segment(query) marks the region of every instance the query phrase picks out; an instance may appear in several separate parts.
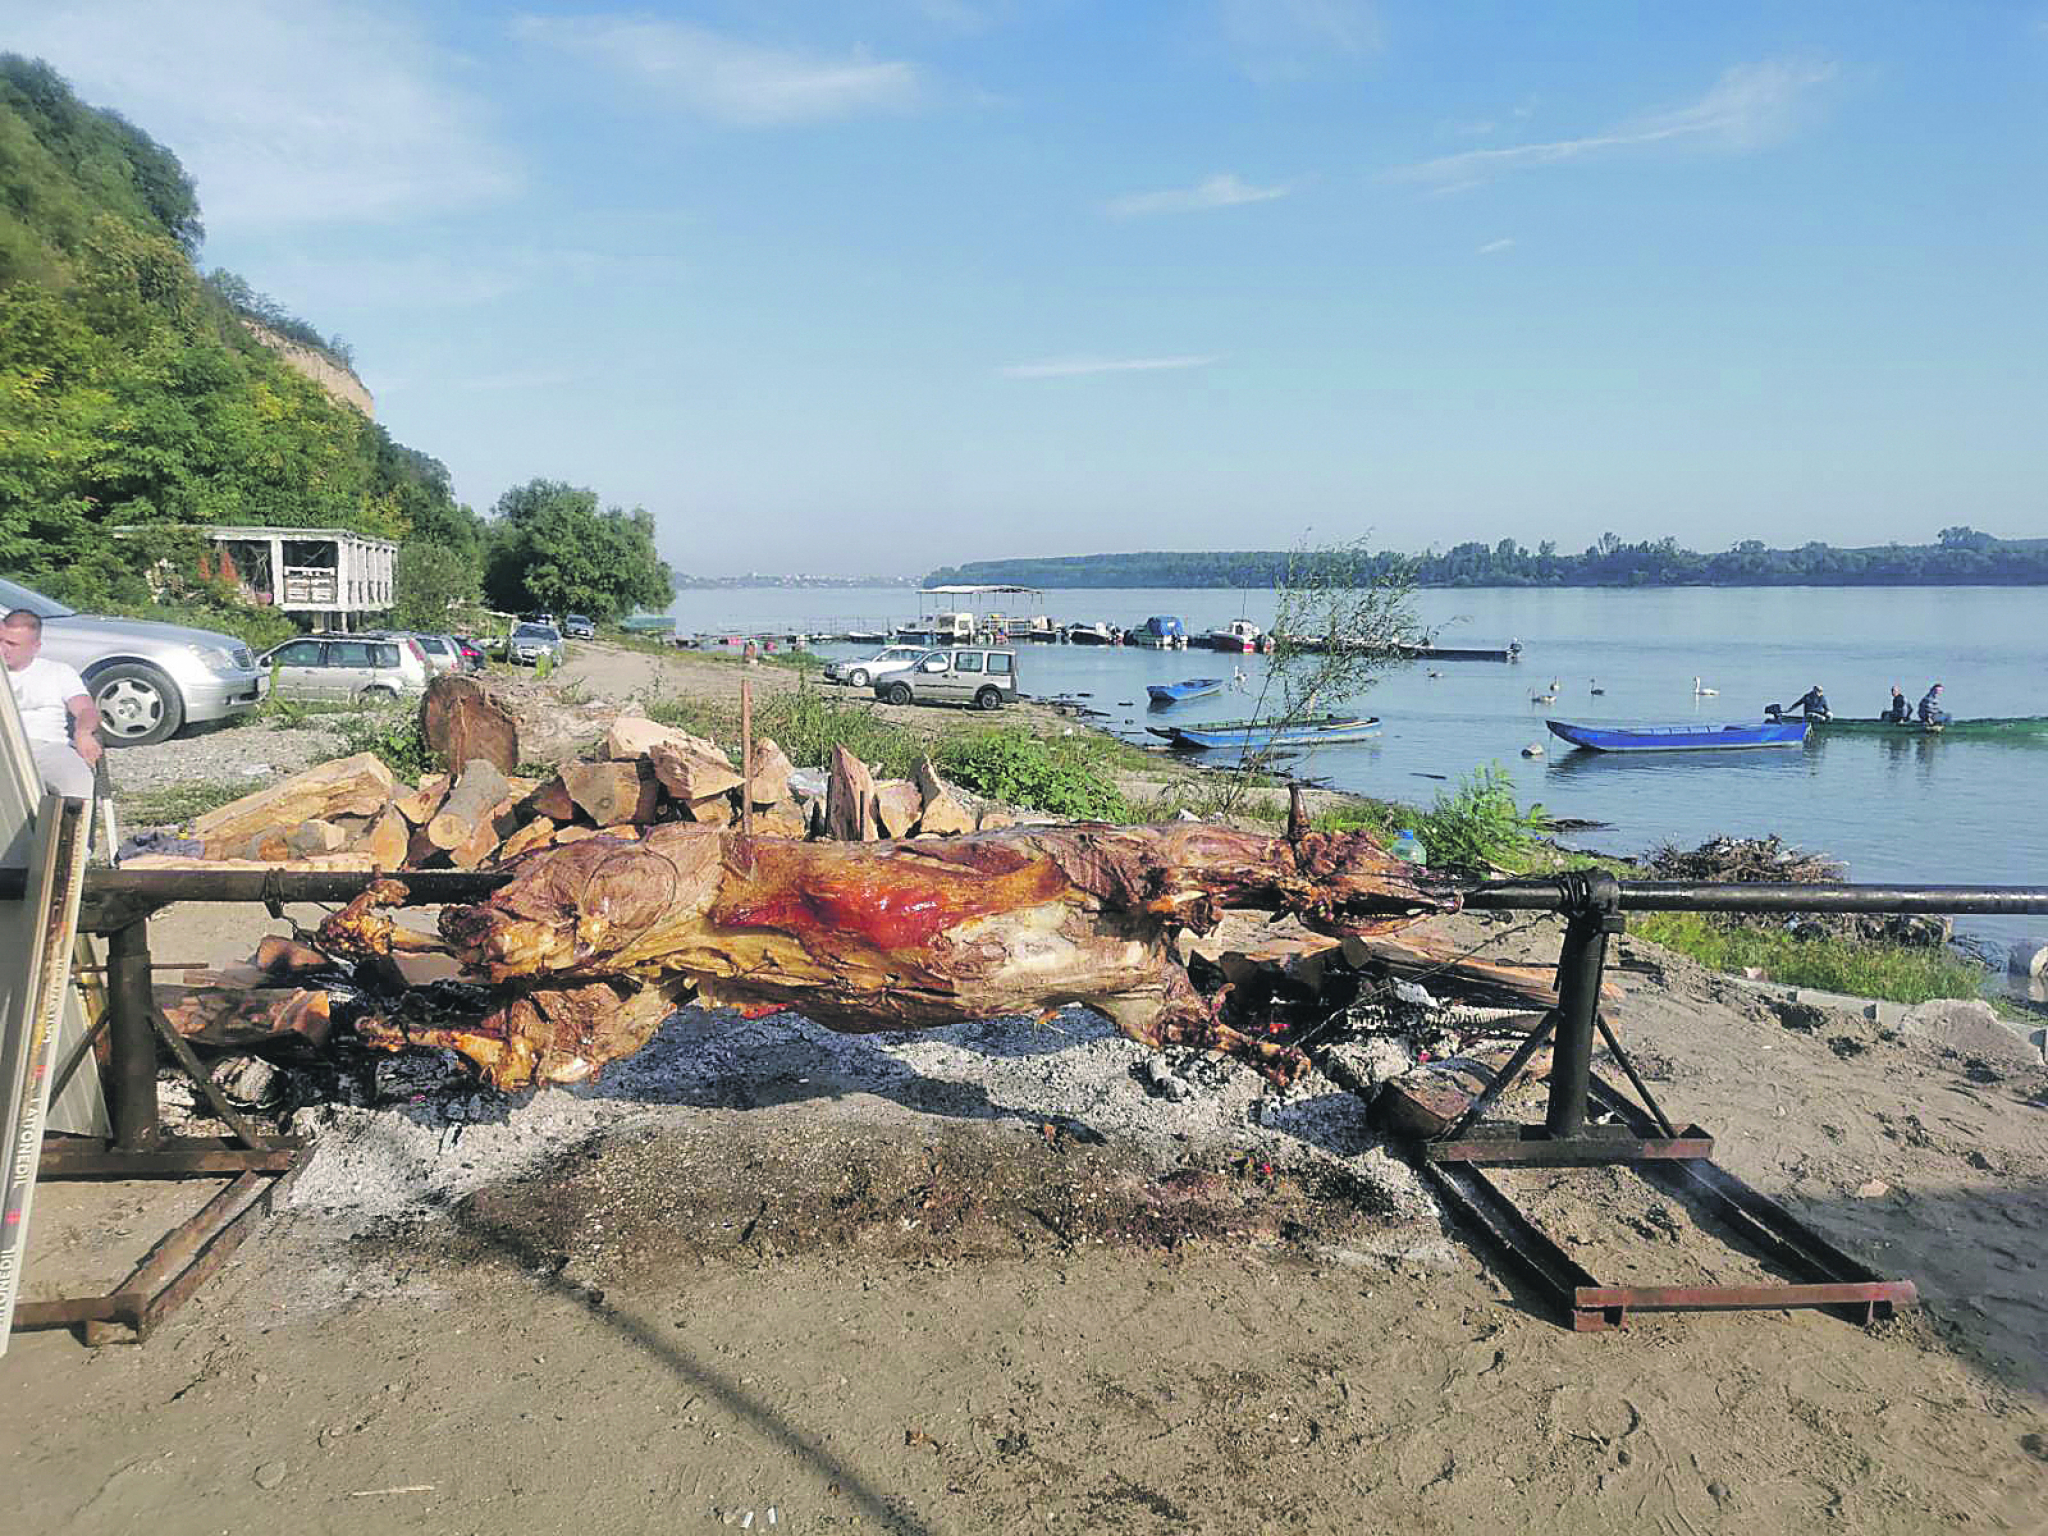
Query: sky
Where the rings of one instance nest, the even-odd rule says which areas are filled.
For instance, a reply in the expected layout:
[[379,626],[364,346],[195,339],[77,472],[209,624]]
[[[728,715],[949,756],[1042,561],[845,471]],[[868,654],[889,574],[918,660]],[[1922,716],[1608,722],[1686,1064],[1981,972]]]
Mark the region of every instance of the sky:
[[958,560],[1153,549],[1274,548],[1357,539],[1414,552],[1480,538],[1581,549],[1607,531],[1713,551],[1752,536],[1773,544],[1923,542],[1954,522],[2009,536],[2048,535],[2048,1],[1521,5],[1302,0],[747,0],[626,7],[364,0],[0,0],[0,47],[39,56],[172,149],[196,178],[208,233],[201,265],[226,267],[352,349],[389,431],[448,465],[460,498],[485,512],[508,487],[546,476],[652,512],[678,571],[915,575]]

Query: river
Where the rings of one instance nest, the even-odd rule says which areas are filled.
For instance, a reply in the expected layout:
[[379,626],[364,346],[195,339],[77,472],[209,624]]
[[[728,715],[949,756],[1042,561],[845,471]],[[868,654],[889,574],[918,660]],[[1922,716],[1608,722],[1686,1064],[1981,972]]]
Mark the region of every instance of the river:
[[[1769,836],[1843,860],[1852,879],[2048,884],[2048,743],[1836,738],[1793,750],[1624,757],[1570,751],[1544,730],[1544,719],[1631,724],[1755,720],[1766,702],[1788,703],[1818,681],[1838,714],[1876,715],[1895,681],[1913,702],[1936,680],[1956,716],[2048,714],[2048,590],[1969,588],[1468,589],[1419,592],[1415,609],[1444,645],[1525,648],[1521,664],[1443,663],[1391,669],[1357,704],[1386,721],[1379,740],[1318,750],[1288,765],[1297,775],[1376,797],[1427,803],[1438,789],[1485,762],[1505,766],[1522,798],[1556,814],[1608,824],[1578,842],[1626,854],[1669,841],[1690,847],[1714,835]],[[1034,645],[1021,647],[1020,684],[1033,695],[1085,694],[1106,728],[1143,742],[1147,683],[1230,672],[1238,659],[1209,652]],[[681,631],[825,631],[916,618],[916,593],[906,589],[769,589],[687,591],[672,609]],[[1043,610],[1056,620],[1134,624],[1151,614],[1176,614],[1197,634],[1240,616],[1270,623],[1273,593],[1155,590],[1048,590]],[[1971,919],[1964,931],[2002,945],[2048,927],[2048,918]],[[1175,707],[1174,720],[1218,719],[1250,712],[1245,697],[1228,693]],[[1255,693],[1265,661],[1241,658]],[[1535,702],[1556,681],[1556,703]]]

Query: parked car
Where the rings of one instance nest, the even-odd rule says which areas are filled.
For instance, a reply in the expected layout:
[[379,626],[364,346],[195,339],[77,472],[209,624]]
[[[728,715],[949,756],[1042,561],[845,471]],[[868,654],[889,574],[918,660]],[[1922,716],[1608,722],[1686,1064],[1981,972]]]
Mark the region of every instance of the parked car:
[[590,639],[595,638],[596,631],[594,622],[586,616],[572,613],[564,616],[561,628],[564,635],[571,638]]
[[420,632],[411,632],[400,637],[409,638],[416,642],[424,653],[424,659],[432,675],[465,670],[465,661],[461,642],[451,635]]
[[474,672],[485,671],[488,666],[488,654],[482,643],[463,637],[453,637],[461,653],[464,670]]
[[228,719],[254,708],[262,696],[265,680],[245,642],[227,634],[147,620],[85,615],[14,581],[0,580],[0,612],[26,608],[44,620],[41,654],[74,667],[82,675],[100,713],[105,741],[112,746],[146,745],[169,738],[185,725]]
[[844,683],[857,688],[867,688],[883,674],[909,667],[931,652],[930,647],[919,645],[888,645],[869,656],[854,660],[828,662],[822,671],[827,681]]
[[356,634],[314,634],[283,643],[257,659],[271,673],[279,697],[312,702],[375,702],[423,692],[431,676],[423,647],[411,636]]
[[1018,699],[1015,651],[976,649],[929,651],[910,668],[885,676],[873,685],[876,697],[895,705],[915,702],[956,703],[991,711]]
[[514,626],[506,645],[506,658],[511,662],[534,665],[542,654],[548,655],[551,662],[557,664],[563,659],[564,649],[561,633],[553,625],[533,622],[521,622]]

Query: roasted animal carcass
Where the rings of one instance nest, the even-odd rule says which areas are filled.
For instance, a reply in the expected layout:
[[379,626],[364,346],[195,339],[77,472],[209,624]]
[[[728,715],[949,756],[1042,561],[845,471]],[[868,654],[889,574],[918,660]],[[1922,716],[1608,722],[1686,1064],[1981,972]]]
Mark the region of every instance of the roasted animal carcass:
[[[691,995],[706,1004],[793,1010],[837,1031],[895,1031],[1083,1003],[1109,1017],[1124,1034],[1155,1047],[1174,1042],[1224,1051],[1287,1083],[1306,1065],[1295,1049],[1252,1039],[1220,1023],[1173,954],[1177,930],[1207,931],[1225,907],[1293,914],[1317,932],[1380,933],[1458,905],[1445,883],[1388,854],[1366,833],[1263,836],[1198,822],[1134,827],[1082,824],[1014,828],[969,837],[866,844],[749,839],[704,824],[662,824],[635,843],[599,837],[525,856],[511,882],[482,904],[443,910],[439,931],[470,973],[514,989],[506,1003],[472,1028],[413,1032],[406,1038],[458,1049],[500,1088],[579,1079],[645,1043],[670,1008]],[[337,953],[388,950],[392,933],[378,908],[404,900],[402,885],[385,880],[323,924],[322,943]]]

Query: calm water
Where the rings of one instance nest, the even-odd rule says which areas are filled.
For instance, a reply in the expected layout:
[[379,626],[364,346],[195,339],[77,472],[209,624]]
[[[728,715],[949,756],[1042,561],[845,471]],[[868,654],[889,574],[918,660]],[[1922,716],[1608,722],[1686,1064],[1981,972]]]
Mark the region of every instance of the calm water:
[[[1637,852],[1666,840],[1690,846],[1717,834],[1780,837],[1847,862],[1851,879],[2048,883],[2048,744],[1837,739],[1796,750],[1629,758],[1569,751],[1543,729],[1544,718],[1631,724],[1755,720],[1766,702],[1788,703],[1818,681],[1838,714],[1876,715],[1895,681],[1913,702],[1937,679],[1956,716],[2048,714],[2048,592],[2041,589],[1855,589],[1425,591],[1416,606],[1444,644],[1495,647],[1522,640],[1522,664],[1449,663],[1392,670],[1358,703],[1387,722],[1379,741],[1320,749],[1290,764],[1292,771],[1345,790],[1427,803],[1439,785],[1491,760],[1509,770],[1521,796],[1559,814],[1611,824],[1582,841],[1615,852]],[[1036,645],[1023,648],[1020,683],[1034,695],[1086,694],[1110,730],[1144,741],[1148,682],[1229,673],[1237,659],[1215,653]],[[916,593],[903,590],[769,590],[686,593],[673,610],[683,631],[846,628],[915,618]],[[1156,612],[1180,615],[1197,634],[1239,615],[1270,622],[1270,592],[1048,591],[1043,609],[1058,622],[1104,620],[1129,626]],[[1250,712],[1246,698],[1228,693],[1174,707],[1173,720],[1221,719]],[[1973,920],[1966,931],[2002,941],[2048,928],[2048,918]],[[1256,693],[1264,659],[1241,658]],[[1556,705],[1531,702],[1556,679]],[[1546,747],[1540,760],[1519,756],[1531,742]],[[1695,698],[1695,675],[1717,695]]]

